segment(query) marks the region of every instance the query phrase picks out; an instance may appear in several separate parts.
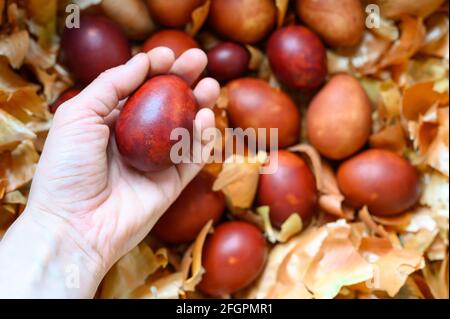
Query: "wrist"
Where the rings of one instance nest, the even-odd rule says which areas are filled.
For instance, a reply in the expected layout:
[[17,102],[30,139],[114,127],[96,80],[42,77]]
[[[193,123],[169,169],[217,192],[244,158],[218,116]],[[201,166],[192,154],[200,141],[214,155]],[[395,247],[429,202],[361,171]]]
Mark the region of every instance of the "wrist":
[[[0,280],[8,279],[9,284],[7,297],[21,297],[44,298],[50,297],[61,298],[90,298],[94,296],[96,290],[107,270],[97,252],[91,248],[82,235],[75,230],[69,222],[55,215],[32,209],[27,209],[10,228],[0,243]],[[13,265],[10,260],[14,260]]]

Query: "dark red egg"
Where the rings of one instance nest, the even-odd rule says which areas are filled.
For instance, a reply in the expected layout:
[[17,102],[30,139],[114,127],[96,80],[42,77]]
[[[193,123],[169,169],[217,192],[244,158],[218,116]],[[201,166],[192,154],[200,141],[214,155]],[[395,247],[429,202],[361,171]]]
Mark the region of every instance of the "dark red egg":
[[351,205],[358,208],[366,205],[371,213],[375,215],[388,216],[401,213],[412,207],[418,200],[420,196],[420,180],[418,172],[407,160],[393,152],[387,150],[377,149],[372,149],[363,152],[353,157],[342,163],[338,170],[337,179],[339,187],[345,197],[346,201]]
[[205,0],[147,0],[147,4],[152,17],[154,19],[160,24],[164,26],[176,28],[183,27],[191,21],[191,16],[193,11],[205,2]]
[[188,84],[178,76],[172,75],[161,75],[150,79],[146,82],[129,98],[120,114],[116,124],[115,135],[118,148],[121,154],[129,164],[140,171],[149,172],[159,171],[167,168],[173,164],[170,155],[171,147],[179,141],[170,139],[171,132],[177,128],[186,128],[192,137],[193,123],[198,107],[194,94]]
[[66,91],[58,97],[58,98],[54,103],[50,105],[50,111],[51,113],[55,113],[61,104],[62,104],[71,99],[77,95],[81,92],[79,89],[75,89],[73,88]]
[[214,181],[214,177],[209,173],[202,171],[191,181],[178,198],[164,214],[154,227],[152,233],[158,238],[166,242],[177,244],[187,242],[194,240],[202,228],[209,220],[213,220],[214,224],[218,222],[223,214],[225,207],[225,201],[222,193],[213,191],[212,188]]
[[327,74],[327,64],[325,47],[318,36],[304,26],[288,26],[279,29],[272,34],[268,42],[267,53],[271,68],[278,79],[284,84],[292,88],[299,89],[314,89],[321,85],[324,81]]
[[230,42],[224,42],[218,44],[208,52],[208,63],[207,70],[212,77],[221,82],[225,82],[242,76],[247,70],[250,59],[250,55],[247,49],[240,45]]
[[308,224],[315,212],[318,198],[315,178],[310,169],[303,159],[295,154],[284,150],[280,150],[277,152],[271,152],[269,158],[272,163],[276,163],[276,158],[278,158],[278,167],[274,174],[262,174],[260,177],[257,201],[259,206],[270,206],[270,211],[269,213],[271,221],[276,227],[280,227],[286,219],[288,219],[292,213],[297,213],[301,218],[304,224]]
[[198,43],[190,36],[183,31],[175,30],[163,30],[153,34],[143,45],[141,49],[143,52],[147,52],[157,47],[167,47],[171,49],[174,53],[177,59],[181,54],[190,49],[199,47]]
[[61,43],[62,59],[69,69],[81,84],[88,84],[103,72],[109,69],[125,63],[131,56],[130,47],[126,37],[114,23],[105,17],[97,15],[85,15],[80,18],[80,28],[68,28],[63,32]]
[[290,97],[282,91],[272,87],[265,81],[253,78],[242,78],[231,81],[227,84],[226,88],[228,95],[228,102],[227,112],[230,122],[234,127],[238,127],[244,129],[253,129],[257,135],[259,129],[266,129],[266,149],[273,149],[272,142],[269,148],[270,137],[270,128],[278,129],[278,147],[283,148],[296,143],[300,136],[300,127],[301,123],[300,112]]
[[260,274],[264,268],[267,257],[268,251],[264,236],[256,226],[245,222],[237,221],[231,221],[219,225],[211,236],[207,238],[203,251],[202,264],[205,270],[201,281],[197,288],[202,292],[212,296],[222,296],[234,293],[252,283]]

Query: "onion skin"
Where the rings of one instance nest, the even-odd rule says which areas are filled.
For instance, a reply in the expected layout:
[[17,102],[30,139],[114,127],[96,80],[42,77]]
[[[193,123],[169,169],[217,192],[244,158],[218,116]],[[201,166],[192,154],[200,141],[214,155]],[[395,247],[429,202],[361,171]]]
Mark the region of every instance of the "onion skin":
[[186,51],[192,48],[198,48],[199,46],[197,42],[191,37],[183,31],[175,30],[163,30],[153,34],[143,45],[141,49],[142,52],[147,52],[157,47],[167,47],[171,49],[174,53],[176,58]]
[[314,98],[310,104],[307,113],[307,132],[309,140],[314,147],[323,155],[331,159],[338,160],[343,159],[353,154],[364,146],[368,139],[371,131],[372,122],[371,117],[371,108],[369,100],[363,88],[357,80],[351,76],[342,74],[334,76],[321,90]]
[[179,244],[194,240],[205,224],[212,219],[214,223],[218,222],[222,216],[225,209],[225,200],[222,192],[215,192],[211,189],[214,182],[214,177],[208,173],[202,171],[191,181],[178,198],[164,214],[154,227],[152,233],[158,238],[168,243],[175,244]]
[[270,128],[278,128],[278,147],[283,148],[295,144],[298,140],[300,136],[300,112],[294,103],[288,95],[282,91],[273,88],[265,81],[253,78],[241,78],[228,83],[226,87],[228,94],[228,102],[227,112],[230,122],[233,127],[239,127],[243,129],[252,128],[256,130],[259,128],[266,128],[266,142],[269,143],[270,139]]
[[190,87],[184,80],[174,75],[160,75],[147,81],[129,98],[120,114],[116,124],[115,135],[118,148],[123,158],[133,167],[144,172],[151,172],[160,171],[169,167],[173,164],[170,158],[171,147],[178,141],[170,141],[170,134],[174,128],[186,128],[192,136],[193,122],[198,108],[196,100]]
[[209,16],[209,23],[215,31],[227,39],[246,44],[253,44],[261,40],[274,28],[276,20],[277,12],[275,1],[271,0],[211,0],[211,4]]
[[103,72],[109,69],[125,63],[129,60],[131,56],[129,43],[126,37],[116,25],[108,19],[102,16],[94,15],[85,15],[80,17],[80,28],[65,29],[61,42],[62,58],[69,69],[78,80],[80,84],[85,85],[93,81],[99,75]]
[[263,235],[257,227],[249,223],[238,221],[231,221],[219,225],[211,236],[207,238],[203,251],[202,264],[205,270],[201,281],[197,288],[204,293],[213,296],[222,296],[234,293],[252,283],[260,274],[263,270],[267,259],[268,249]]
[[230,42],[224,42],[218,44],[208,52],[208,63],[207,70],[211,76],[220,82],[224,82],[241,77],[247,70],[250,59],[250,55],[246,48],[240,45]]
[[103,10],[108,17],[119,25],[129,39],[130,38],[136,40],[141,40],[145,38],[154,31],[156,27],[149,13],[146,5],[143,0],[102,0],[101,5]]
[[151,15],[155,21],[159,24],[167,27],[178,28],[184,27],[184,26],[191,21],[191,15],[194,10],[205,2],[205,0],[147,0],[147,4],[150,11]]
[[258,206],[270,206],[270,211],[269,213],[272,224],[280,228],[284,221],[288,219],[292,213],[297,213],[301,218],[304,224],[308,224],[315,212],[318,198],[315,178],[311,171],[303,159],[295,154],[284,150],[280,150],[277,152],[272,151],[269,156],[270,159],[278,155],[278,168],[276,172],[272,174],[264,174],[260,176],[257,198]]
[[357,208],[367,205],[369,212],[375,215],[386,216],[390,216],[402,213],[413,206],[418,200],[420,196],[420,184],[419,175],[417,171],[407,160],[393,152],[379,149],[371,149],[357,155],[341,164],[338,170],[337,177],[338,185],[348,203]]
[[319,37],[308,29],[302,26],[288,26],[279,29],[272,34],[268,42],[267,53],[272,71],[279,80],[284,84],[295,89],[303,89],[310,90],[319,87],[324,81],[327,74],[327,65],[325,49]]
[[67,101],[71,99],[77,95],[81,92],[79,89],[72,88],[72,89],[67,90],[62,94],[58,97],[58,98],[54,103],[50,105],[50,112],[54,114],[60,106],[61,105]]
[[296,8],[297,14],[303,22],[323,38],[326,43],[334,47],[352,47],[358,44],[362,37],[365,27],[364,23],[365,17],[364,11],[360,0],[296,0]]

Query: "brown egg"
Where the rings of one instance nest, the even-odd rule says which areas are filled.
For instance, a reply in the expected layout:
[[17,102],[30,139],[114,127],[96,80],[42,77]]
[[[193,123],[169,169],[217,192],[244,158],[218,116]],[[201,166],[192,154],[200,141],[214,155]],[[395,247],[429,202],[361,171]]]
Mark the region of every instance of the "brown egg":
[[337,175],[338,185],[348,203],[357,208],[367,205],[370,212],[375,215],[387,216],[401,213],[410,208],[418,201],[420,194],[420,184],[419,175],[417,171],[407,160],[393,152],[379,149],[372,149],[357,155],[346,161],[339,167]]
[[302,158],[293,153],[283,150],[276,151],[271,152],[269,157],[270,161],[275,161],[278,156],[278,168],[274,174],[262,174],[260,177],[257,201],[259,206],[270,206],[270,217],[271,221],[276,227],[280,227],[286,219],[288,219],[292,213],[296,213],[301,217],[304,224],[308,224],[315,212],[318,197],[317,192],[315,178],[308,166]]
[[243,43],[253,44],[263,39],[275,26],[277,11],[274,0],[212,0],[209,15],[209,23],[216,32],[228,39]]
[[361,1],[359,0],[296,0],[296,7],[297,13],[301,20],[324,39],[326,43],[334,47],[352,47],[359,43],[362,37],[365,28],[364,24],[365,16]]
[[164,26],[176,28],[184,26],[191,21],[191,15],[194,10],[205,2],[205,0],[147,0],[148,7],[150,11],[152,18],[158,23]]
[[163,30],[153,34],[143,45],[141,49],[142,52],[147,52],[157,47],[167,47],[171,49],[174,53],[177,59],[181,54],[190,49],[199,47],[196,41],[191,37],[183,31],[175,30]]
[[353,154],[364,146],[371,132],[371,108],[369,100],[363,88],[355,78],[349,75],[336,75],[328,82],[314,98],[310,104],[307,113],[307,132],[310,143],[323,155],[334,160],[343,159]]
[[253,78],[241,78],[228,83],[227,88],[229,102],[227,110],[230,122],[233,127],[239,127],[243,129],[251,128],[256,130],[260,128],[266,128],[266,143],[269,144],[270,138],[270,128],[278,128],[278,146],[281,148],[294,144],[298,141],[300,134],[300,112],[289,96],[280,90],[273,88],[265,81]]
[[308,90],[317,88],[323,83],[327,74],[327,68],[326,51],[319,37],[306,27],[293,25],[278,29],[270,36],[267,47],[267,54],[271,68],[276,77],[284,84],[295,89],[304,89]]
[[214,177],[208,173],[202,171],[191,181],[178,198],[164,214],[151,231],[155,236],[164,241],[170,243],[182,243],[194,240],[204,225],[211,219],[215,224],[219,221],[225,209],[225,201],[222,192],[214,192],[212,188],[214,181]]
[[211,236],[207,238],[203,251],[202,264],[205,270],[198,288],[202,292],[214,296],[222,296],[231,294],[246,287],[250,284],[260,275],[264,268],[268,253],[268,248],[263,235],[257,227],[251,224],[240,221],[230,221],[219,225]]
[[188,130],[192,137],[193,123],[198,107],[194,94],[188,84],[182,79],[175,75],[161,75],[152,78],[143,84],[127,101],[120,114],[115,127],[115,136],[119,152],[128,164],[141,171],[148,172],[160,171],[173,165],[170,155],[171,147],[179,141],[169,138],[174,128],[184,128]]

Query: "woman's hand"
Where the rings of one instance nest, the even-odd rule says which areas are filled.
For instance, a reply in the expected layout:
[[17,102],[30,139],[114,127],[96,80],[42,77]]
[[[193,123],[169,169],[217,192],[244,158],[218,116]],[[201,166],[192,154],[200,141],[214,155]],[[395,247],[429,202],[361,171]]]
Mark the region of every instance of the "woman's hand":
[[[125,99],[144,82],[148,76],[169,73],[177,74],[191,84],[199,77],[207,63],[206,55],[198,49],[191,49],[175,60],[172,51],[166,48],[158,48],[146,53],[138,54],[126,64],[107,71],[101,75],[77,96],[60,106],[56,114],[34,177],[27,207],[20,219],[29,219],[22,223],[36,229],[40,228],[51,233],[54,229],[58,229],[52,240],[60,240],[72,243],[69,247],[63,246],[59,248],[71,259],[69,250],[78,249],[82,254],[79,260],[86,260],[86,269],[92,269],[94,282],[99,281],[114,262],[140,242],[193,177],[198,173],[202,165],[196,164],[179,164],[159,173],[145,174],[126,165],[118,152],[113,134],[113,126]],[[219,85],[215,80],[207,78],[200,81],[193,90],[201,110],[197,114],[196,119],[203,130],[214,126],[214,113],[207,107],[212,107],[219,95]],[[18,236],[28,236],[19,232],[19,226],[13,226],[2,241],[2,245]],[[0,249],[0,259],[4,257]],[[81,295],[76,297],[90,297]]]

